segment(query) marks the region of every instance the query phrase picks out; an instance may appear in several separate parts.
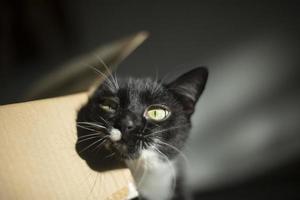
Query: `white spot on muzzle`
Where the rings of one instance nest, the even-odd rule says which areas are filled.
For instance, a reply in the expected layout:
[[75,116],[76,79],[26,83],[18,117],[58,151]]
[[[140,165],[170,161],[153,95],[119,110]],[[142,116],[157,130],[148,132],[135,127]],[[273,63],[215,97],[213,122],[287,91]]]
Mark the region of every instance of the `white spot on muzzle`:
[[120,130],[113,128],[110,130],[110,137],[111,141],[115,142],[120,140],[122,135],[121,134]]

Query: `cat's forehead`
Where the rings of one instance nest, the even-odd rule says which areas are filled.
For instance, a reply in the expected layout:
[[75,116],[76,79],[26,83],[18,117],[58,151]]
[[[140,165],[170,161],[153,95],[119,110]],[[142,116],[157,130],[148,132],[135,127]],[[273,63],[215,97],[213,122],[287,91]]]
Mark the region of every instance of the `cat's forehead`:
[[154,102],[155,100],[160,99],[163,93],[164,93],[164,89],[162,84],[149,78],[140,79],[136,79],[130,78],[126,80],[120,85],[120,87],[119,94],[121,99],[126,98],[129,104],[142,104]]
[[124,83],[123,87],[129,90],[130,91],[137,91],[142,92],[144,91],[155,92],[155,90],[160,91],[158,90],[162,90],[162,86],[161,83],[150,78],[129,78],[125,80]]
[[106,80],[99,88],[95,94],[96,100],[99,98],[111,97],[113,96],[118,97],[120,105],[123,107],[134,107],[143,108],[152,104],[164,104],[168,106],[174,104],[174,100],[164,85],[160,82],[154,80],[150,78],[129,78],[125,79],[117,79],[118,87],[117,87],[110,81]]

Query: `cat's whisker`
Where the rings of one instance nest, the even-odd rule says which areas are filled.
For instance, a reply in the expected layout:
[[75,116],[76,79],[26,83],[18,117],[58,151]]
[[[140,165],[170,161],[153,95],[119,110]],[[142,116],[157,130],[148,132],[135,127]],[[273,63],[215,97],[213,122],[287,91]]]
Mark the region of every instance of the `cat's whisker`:
[[88,125],[93,127],[107,129],[107,127],[94,123],[88,122],[77,122],[77,124],[82,125]]
[[[104,77],[102,84],[107,84],[108,87],[113,91],[115,91],[117,89],[115,85],[114,84],[111,79],[109,79],[107,75],[104,73],[100,71],[100,70],[93,66],[89,65],[87,66],[89,67],[95,71],[97,73],[103,77]],[[108,82],[105,81],[107,80]]]
[[96,184],[99,174],[98,172],[93,183],[90,191],[87,197],[87,199],[88,199],[90,195],[91,195],[94,188]]
[[98,138],[100,136],[89,136],[91,137],[84,138],[77,141],[77,144],[81,143],[85,141],[91,140],[95,138]]
[[116,82],[116,77],[114,77],[111,71],[111,70],[104,61],[99,55],[96,55],[96,56],[102,64],[110,74],[112,78],[113,83],[114,82],[116,89],[119,89],[119,86],[117,80]]
[[158,68],[156,68],[155,71],[155,82],[158,82]]
[[101,136],[102,134],[102,132],[97,132],[89,134],[88,134],[77,137],[77,139],[79,139],[88,137],[93,136]]
[[142,142],[139,138],[137,141],[138,144],[137,147],[140,152],[142,149],[142,145],[141,144]]
[[103,137],[89,145],[80,151],[79,154],[80,154],[88,149],[92,146],[98,143],[99,142],[103,143],[101,142],[106,139],[108,136],[104,136],[106,137]]
[[174,167],[168,157],[163,153],[156,147],[154,145],[150,146],[158,153],[162,156],[162,158],[166,160],[168,164],[171,169],[172,183],[172,190],[171,188],[172,194],[175,190],[176,184],[176,172]]
[[187,126],[191,126],[188,124],[185,125],[172,127],[170,128],[157,131],[150,133],[145,136],[146,138],[149,137],[150,137],[156,134],[165,132],[176,129],[183,128]]
[[144,140],[141,140],[141,150],[144,149],[145,149],[145,145]]
[[92,132],[97,132],[97,130],[89,128],[85,126],[82,126],[78,124],[76,126],[80,128],[88,130]]
[[[102,186],[105,184],[103,183],[103,175],[99,176],[99,185]],[[103,192],[103,190],[101,190]],[[102,196],[102,195],[99,195]],[[106,191],[104,190],[104,191]],[[100,193],[100,194],[102,194]]]
[[[109,77],[104,73],[100,71],[100,70],[93,66],[89,65],[86,65],[89,67],[99,74],[105,78],[104,80],[106,80],[110,82],[107,82],[108,85],[111,90],[114,91],[118,89]],[[106,83],[105,81],[103,82]]]
[[106,126],[109,126],[109,124],[102,116],[98,115],[96,116],[98,117],[104,122]]
[[[146,162],[142,163],[144,164],[144,168],[142,170],[142,174],[140,179],[138,183],[135,184],[137,184],[137,188],[138,186],[139,188],[142,183],[144,179],[146,174],[148,171],[148,163]],[[140,161],[139,164],[140,167],[141,164],[140,163],[143,161]],[[139,173],[138,170],[137,173]]]
[[113,74],[115,81],[116,84],[118,89],[121,88],[119,86],[116,70]]
[[154,94],[155,94],[155,93],[159,88],[160,85],[158,81],[158,70],[156,67],[155,72],[155,78],[153,82],[153,85],[151,89],[151,93]]
[[137,164],[137,166],[135,166],[134,170],[135,174],[136,172],[137,174],[140,167],[141,163],[141,159],[138,159]]
[[174,150],[179,153],[179,154],[185,161],[187,165],[189,165],[189,161],[186,155],[180,150],[172,145],[168,143],[163,142],[160,140],[155,141],[158,143],[156,144],[163,146],[163,145],[168,146],[168,147],[173,149]]
[[[161,127],[161,126],[154,122],[150,121],[149,122],[157,127]],[[148,122],[148,121],[147,120],[147,122]],[[146,125],[147,125],[147,124],[146,123]]]
[[110,154],[103,159],[107,159],[110,158],[116,154],[115,152],[114,152]]
[[[114,85],[115,84],[111,83],[112,82],[108,80],[109,82],[104,81],[100,84],[106,85],[111,91],[113,91],[117,90]],[[107,80],[107,79],[106,78],[106,80]]]
[[104,118],[99,115],[96,115],[96,117],[92,116],[91,118],[93,121],[91,122],[98,124],[98,125],[102,125],[106,127],[106,128],[110,127],[110,125]]
[[163,78],[158,81],[160,82],[158,83],[163,84],[168,77],[169,77],[170,73],[171,72],[168,73],[162,77]]
[[[78,187],[82,187],[82,185],[87,185],[89,188],[89,180],[92,176],[93,175],[93,171],[89,171],[89,173],[88,171],[86,175],[83,176],[85,177],[81,178],[83,179],[79,181]],[[89,197],[88,193],[86,198],[88,199],[89,198],[88,195]],[[77,153],[76,155],[78,156]]]
[[108,137],[109,136],[105,136],[102,142],[99,143],[92,151],[96,150],[97,148],[97,152],[99,152],[102,146],[106,141],[106,140]]

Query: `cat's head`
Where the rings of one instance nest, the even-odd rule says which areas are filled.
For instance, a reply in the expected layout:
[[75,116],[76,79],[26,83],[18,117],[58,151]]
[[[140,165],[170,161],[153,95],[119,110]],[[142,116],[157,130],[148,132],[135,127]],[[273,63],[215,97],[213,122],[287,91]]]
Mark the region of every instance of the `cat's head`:
[[170,83],[162,83],[149,78],[143,79],[135,79],[131,78],[122,80],[116,79],[116,77],[108,76],[104,82],[97,88],[86,104],[79,112],[77,120],[78,128],[77,152],[81,155],[87,153],[97,155],[97,151],[101,151],[101,149],[107,149],[112,152],[112,156],[125,159],[134,159],[138,158],[143,150],[152,150],[163,154],[171,158],[178,154],[178,149],[182,148],[188,136],[191,125],[190,119],[195,107],[197,101],[204,89],[207,80],[208,72],[206,68],[200,67],[192,70],[182,75]]

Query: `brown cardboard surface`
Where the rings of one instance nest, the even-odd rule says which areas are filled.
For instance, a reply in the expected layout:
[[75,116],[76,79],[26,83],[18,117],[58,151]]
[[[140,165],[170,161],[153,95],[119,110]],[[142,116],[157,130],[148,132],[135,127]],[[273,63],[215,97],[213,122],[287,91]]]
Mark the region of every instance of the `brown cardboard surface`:
[[109,199],[119,193],[118,198],[124,199],[128,182],[132,180],[128,169],[114,170],[100,173],[92,171],[86,164],[77,154],[75,150],[76,134],[76,127],[75,122],[76,116],[76,112],[87,99],[87,95],[84,93],[74,95],[15,104],[0,106],[0,195],[0,199],[22,199],[26,200],[43,199],[59,199],[66,200],[70,199],[74,200],[79,199]]

